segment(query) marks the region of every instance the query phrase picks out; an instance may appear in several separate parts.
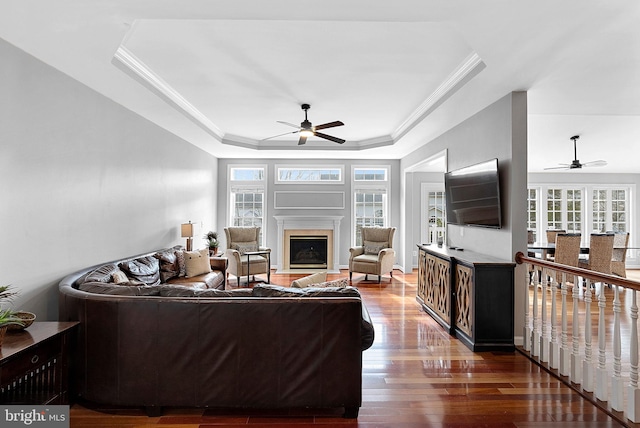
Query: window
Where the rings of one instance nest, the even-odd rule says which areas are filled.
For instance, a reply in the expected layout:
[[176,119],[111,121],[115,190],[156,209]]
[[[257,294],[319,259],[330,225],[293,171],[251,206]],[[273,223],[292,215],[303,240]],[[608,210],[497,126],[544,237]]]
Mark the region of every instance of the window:
[[[265,203],[264,199],[265,191],[265,171],[266,167],[231,167],[229,171],[230,224],[233,226],[248,227],[263,227],[265,214],[264,211]],[[261,240],[265,230],[261,230],[260,242]]]
[[323,168],[311,167],[277,167],[276,180],[277,183],[302,183],[306,184],[313,183],[342,183],[343,181],[342,167],[327,167]]
[[[609,231],[629,232],[630,203],[632,187],[586,185],[581,188],[554,185],[549,187],[543,186],[533,186],[528,189],[528,230],[534,230],[535,236],[542,238],[546,229],[564,229],[571,233],[582,233],[583,244],[588,243],[590,233],[595,233]],[[536,195],[542,196],[546,195],[546,199],[538,202]]]
[[354,168],[354,181],[387,181],[387,168]]
[[435,243],[441,240],[446,243],[446,203],[444,190],[442,184],[436,184],[422,183],[421,188],[421,196],[423,208],[421,211],[422,215],[421,222],[421,243]]
[[625,189],[593,189],[592,209],[593,213],[592,228],[594,232],[602,232],[609,231],[624,232],[628,231],[627,218],[627,197],[628,191]]
[[362,244],[361,231],[363,226],[373,226],[388,227],[388,203],[389,183],[388,176],[389,172],[388,167],[354,167],[352,171],[352,176],[354,217],[353,219],[354,225],[352,238],[355,245]]
[[537,219],[538,213],[538,193],[537,189],[533,188],[534,189],[528,189],[528,193],[527,202],[528,210],[527,229],[533,233],[531,239],[534,243],[538,241],[537,235],[538,223]]

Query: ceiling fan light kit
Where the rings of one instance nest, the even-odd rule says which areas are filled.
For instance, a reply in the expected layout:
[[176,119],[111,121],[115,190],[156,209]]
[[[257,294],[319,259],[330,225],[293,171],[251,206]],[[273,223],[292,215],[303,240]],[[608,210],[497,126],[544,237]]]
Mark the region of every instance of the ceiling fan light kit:
[[607,162],[603,160],[592,161],[583,163],[580,162],[577,157],[577,146],[576,142],[580,137],[579,135],[575,135],[569,138],[573,141],[574,149],[574,158],[570,164],[559,164],[562,166],[556,167],[545,168],[545,170],[566,169],[564,170],[581,169],[584,167],[597,167],[606,166]]
[[305,145],[307,138],[314,136],[328,140],[342,145],[346,140],[331,136],[317,131],[321,129],[325,129],[344,125],[344,122],[338,121],[330,122],[315,126],[308,120],[307,113],[310,108],[309,104],[304,103],[300,106],[305,113],[304,121],[299,126],[283,121],[277,121],[278,123],[297,128],[298,130],[266,138],[262,141],[285,135],[298,133],[300,137],[299,138],[298,145]]

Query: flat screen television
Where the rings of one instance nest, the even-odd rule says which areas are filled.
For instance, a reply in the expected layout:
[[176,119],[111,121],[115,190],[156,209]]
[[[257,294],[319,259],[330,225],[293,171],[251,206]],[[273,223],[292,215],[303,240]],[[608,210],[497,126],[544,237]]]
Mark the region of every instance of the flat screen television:
[[497,158],[487,161],[445,173],[445,189],[447,224],[466,225],[493,228],[501,228],[502,224],[501,220],[500,185],[498,163]]

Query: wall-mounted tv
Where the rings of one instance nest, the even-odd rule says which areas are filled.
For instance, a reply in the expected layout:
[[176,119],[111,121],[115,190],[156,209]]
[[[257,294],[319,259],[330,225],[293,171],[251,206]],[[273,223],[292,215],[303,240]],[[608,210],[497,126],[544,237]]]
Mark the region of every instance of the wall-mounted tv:
[[500,187],[498,164],[497,158],[487,161],[445,173],[446,212],[448,224],[467,225],[494,228],[502,228],[501,218]]

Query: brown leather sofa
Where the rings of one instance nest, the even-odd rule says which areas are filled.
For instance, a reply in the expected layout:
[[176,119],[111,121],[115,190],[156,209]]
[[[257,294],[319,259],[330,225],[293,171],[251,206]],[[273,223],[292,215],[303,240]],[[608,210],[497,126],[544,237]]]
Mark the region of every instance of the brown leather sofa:
[[149,415],[160,414],[164,406],[238,408],[343,408],[345,417],[357,417],[362,398],[362,352],[373,344],[373,327],[357,289],[351,287],[294,289],[267,285],[257,285],[252,289],[221,290],[217,289],[197,289],[164,284],[160,296],[98,294],[77,289],[77,283],[85,278],[90,268],[68,276],[60,282],[59,319],[63,321],[81,321],[79,332],[73,353],[72,388],[77,399],[102,405],[145,407]]

